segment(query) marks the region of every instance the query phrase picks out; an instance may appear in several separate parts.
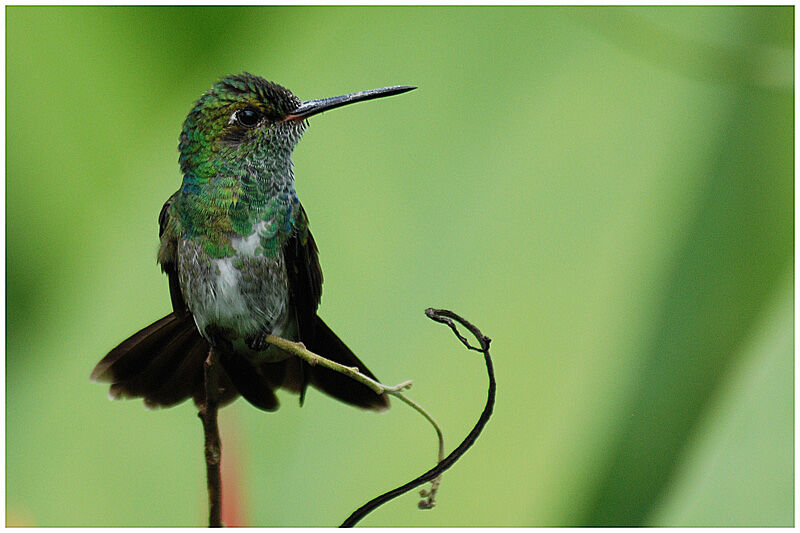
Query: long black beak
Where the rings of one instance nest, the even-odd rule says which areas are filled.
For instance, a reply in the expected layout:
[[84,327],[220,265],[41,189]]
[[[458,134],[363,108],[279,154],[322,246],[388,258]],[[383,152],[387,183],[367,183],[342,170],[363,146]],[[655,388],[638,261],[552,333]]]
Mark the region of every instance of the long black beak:
[[364,91],[333,97],[306,101],[288,114],[284,119],[296,121],[304,120],[319,113],[346,105],[362,101],[385,97],[403,93],[418,88],[414,86],[393,86],[388,87]]

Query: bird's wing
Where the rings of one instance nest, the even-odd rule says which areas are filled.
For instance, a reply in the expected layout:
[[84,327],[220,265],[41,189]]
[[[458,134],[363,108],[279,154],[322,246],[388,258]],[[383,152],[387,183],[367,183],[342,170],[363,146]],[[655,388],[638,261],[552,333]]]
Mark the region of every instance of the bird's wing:
[[[308,227],[308,220],[305,212],[300,205],[294,218],[295,230],[284,248],[284,257],[288,274],[290,294],[297,319],[299,338],[311,351],[346,366],[355,367],[373,379],[377,379],[354,354],[316,314],[320,302],[323,278],[318,259],[318,250]],[[299,389],[302,403],[307,385],[310,384],[339,400],[363,408],[381,410],[389,408],[389,400],[385,394],[377,395],[369,388],[337,372],[318,365],[313,367],[304,362],[301,366],[302,376]]]
[[163,206],[159,215],[159,235],[161,242],[158,254],[158,261],[161,265],[162,271],[168,275],[170,294],[174,314],[179,318],[183,318],[188,311],[181,292],[177,270],[177,237],[179,233],[175,204],[179,199],[180,190],[169,197]]
[[308,227],[308,218],[302,206],[299,203],[294,218],[294,230],[284,248],[284,258],[287,270],[291,298],[296,314],[300,339],[313,338],[316,322],[316,311],[320,303],[323,278],[318,258],[318,250],[312,235]]

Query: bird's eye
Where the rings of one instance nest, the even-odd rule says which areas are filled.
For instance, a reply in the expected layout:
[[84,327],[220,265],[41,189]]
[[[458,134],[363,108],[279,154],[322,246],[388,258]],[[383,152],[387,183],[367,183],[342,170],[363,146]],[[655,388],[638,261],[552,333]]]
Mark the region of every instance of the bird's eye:
[[249,108],[244,108],[246,109],[241,109],[235,112],[234,117],[237,123],[244,127],[248,128],[252,128],[258,125],[261,118],[261,114],[257,111],[253,109]]

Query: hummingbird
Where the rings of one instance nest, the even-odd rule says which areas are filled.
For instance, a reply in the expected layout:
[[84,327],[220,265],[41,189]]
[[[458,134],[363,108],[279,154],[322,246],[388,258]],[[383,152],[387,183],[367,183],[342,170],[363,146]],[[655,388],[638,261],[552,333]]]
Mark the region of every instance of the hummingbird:
[[292,154],[313,115],[352,103],[404,93],[417,87],[393,86],[304,102],[280,85],[246,72],[222,78],[197,100],[185,120],[179,139],[179,163],[183,178],[180,188],[165,202],[158,218],[160,244],[156,260],[168,279],[172,312],[123,341],[98,363],[91,374],[92,380],[110,383],[110,398],[143,398],[147,407],[169,407],[192,397],[199,406],[204,400],[203,365],[211,347],[219,353],[220,406],[231,402],[240,395],[260,410],[274,411],[280,406],[274,390],[281,388],[300,395],[301,406],[309,385],[345,403],[366,409],[383,410],[389,407],[388,397],[325,367],[310,364],[265,342],[268,334],[303,343],[309,350],[377,379],[317,314],[323,281],[316,244],[309,229],[309,220],[295,190]]

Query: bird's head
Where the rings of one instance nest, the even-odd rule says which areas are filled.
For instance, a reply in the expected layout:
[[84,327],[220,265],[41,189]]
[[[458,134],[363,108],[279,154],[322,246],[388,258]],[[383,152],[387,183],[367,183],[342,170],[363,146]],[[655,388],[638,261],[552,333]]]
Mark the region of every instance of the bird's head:
[[194,166],[212,161],[256,160],[289,161],[293,150],[306,128],[308,118],[318,113],[360,101],[394,95],[414,89],[409,86],[397,86],[358,92],[341,96],[303,102],[282,86],[245,72],[223,78],[219,81],[197,101],[184,122],[179,144],[181,169],[185,173]]

